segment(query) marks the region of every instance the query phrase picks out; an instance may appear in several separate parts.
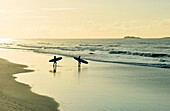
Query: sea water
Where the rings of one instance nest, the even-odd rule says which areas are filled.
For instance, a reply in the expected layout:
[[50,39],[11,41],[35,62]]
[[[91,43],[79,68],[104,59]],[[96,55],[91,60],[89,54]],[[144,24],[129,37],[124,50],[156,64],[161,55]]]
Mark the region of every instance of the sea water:
[[170,67],[170,39],[29,39],[25,40],[18,40],[10,41],[10,43],[0,43],[0,47],[19,49],[26,50],[31,50],[35,52],[41,53],[54,54],[67,56],[71,57],[76,56],[80,56],[85,59],[96,61],[104,62],[117,63],[125,64],[138,65],[144,66],[159,67]]

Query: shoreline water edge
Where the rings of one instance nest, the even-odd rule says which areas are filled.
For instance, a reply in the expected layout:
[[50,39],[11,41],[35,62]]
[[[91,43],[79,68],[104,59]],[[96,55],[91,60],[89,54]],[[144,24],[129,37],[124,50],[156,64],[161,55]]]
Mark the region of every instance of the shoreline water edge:
[[15,80],[13,75],[16,74],[24,73],[33,72],[33,70],[24,69],[28,66],[12,63],[7,60],[0,58],[0,110],[3,111],[59,111],[58,109],[59,105],[54,99],[49,97],[40,95],[35,93],[31,91],[31,87],[26,84],[21,83]]

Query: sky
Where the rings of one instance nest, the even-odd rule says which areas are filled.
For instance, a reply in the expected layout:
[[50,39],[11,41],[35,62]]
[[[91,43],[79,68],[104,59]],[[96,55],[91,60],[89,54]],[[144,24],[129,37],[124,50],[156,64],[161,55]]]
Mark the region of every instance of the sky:
[[0,38],[122,38],[125,36],[136,36],[146,38],[151,38],[170,37],[170,0],[0,0]]

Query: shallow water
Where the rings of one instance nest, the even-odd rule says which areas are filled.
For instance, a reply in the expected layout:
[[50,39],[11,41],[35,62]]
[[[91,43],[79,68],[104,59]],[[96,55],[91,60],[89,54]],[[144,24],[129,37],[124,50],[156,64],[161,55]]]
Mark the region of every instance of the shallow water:
[[25,74],[15,75],[18,77],[17,80],[18,81],[29,84],[34,92],[45,95],[55,98],[56,101],[60,103],[60,107],[61,111],[124,111],[169,111],[170,107],[170,70],[168,69],[155,68],[138,66],[134,66],[124,65],[109,63],[101,63],[89,61],[89,65],[85,65],[80,69],[78,68],[75,60],[71,58],[65,57],[59,63],[56,73],[51,72],[52,68],[52,64],[48,63],[48,60],[54,56],[47,54],[34,53],[30,51],[8,50],[0,50],[1,57],[5,58],[17,63],[27,64],[31,69],[35,69],[35,72]]

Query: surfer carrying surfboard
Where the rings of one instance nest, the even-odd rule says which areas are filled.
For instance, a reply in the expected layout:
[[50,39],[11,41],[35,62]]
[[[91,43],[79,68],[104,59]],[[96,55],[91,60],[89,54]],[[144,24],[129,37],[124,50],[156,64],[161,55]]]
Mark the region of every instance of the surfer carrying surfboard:
[[56,60],[56,56],[54,56],[54,59],[53,68],[57,66],[57,61],[54,60]]
[[81,67],[81,63],[88,64],[88,62],[80,58],[81,56],[77,57],[74,57],[74,59],[78,61],[78,67]]
[[78,59],[78,67],[82,66],[81,65],[80,57],[82,56],[79,56]]
[[50,60],[49,61],[49,62],[53,62],[53,68],[55,69],[57,66],[57,61],[61,60],[62,58],[63,57],[58,57],[57,59],[55,55],[54,58]]

